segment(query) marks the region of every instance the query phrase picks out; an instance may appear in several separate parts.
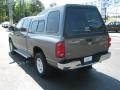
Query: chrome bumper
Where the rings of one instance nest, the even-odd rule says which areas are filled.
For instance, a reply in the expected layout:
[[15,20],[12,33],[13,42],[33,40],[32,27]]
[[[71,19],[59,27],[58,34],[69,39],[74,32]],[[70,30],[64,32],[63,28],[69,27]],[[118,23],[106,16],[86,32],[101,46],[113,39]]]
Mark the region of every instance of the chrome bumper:
[[110,58],[111,57],[111,53],[109,51],[108,53],[101,56],[99,62],[101,62],[105,60]]
[[[93,64],[97,63],[97,62],[84,65],[81,64],[81,61],[74,61],[72,62],[64,64],[58,63],[57,64],[58,68],[62,70],[68,70],[75,69],[88,66]],[[110,52],[101,56],[99,62],[101,62],[105,60],[110,58],[111,54]]]

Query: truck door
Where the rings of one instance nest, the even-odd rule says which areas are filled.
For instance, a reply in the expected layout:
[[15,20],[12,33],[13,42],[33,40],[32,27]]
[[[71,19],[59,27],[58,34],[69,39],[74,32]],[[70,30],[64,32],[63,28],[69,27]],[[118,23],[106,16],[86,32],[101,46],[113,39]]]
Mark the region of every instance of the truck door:
[[30,23],[31,18],[30,20],[30,18],[26,18],[23,23],[22,26],[22,27],[19,34],[19,40],[18,45],[19,43],[19,49],[24,50],[22,51],[27,51],[27,33]]
[[12,37],[13,37],[12,40],[13,40],[13,44],[14,44],[16,48],[19,48],[19,42],[20,34],[20,30],[24,21],[24,19],[21,19],[16,26]]

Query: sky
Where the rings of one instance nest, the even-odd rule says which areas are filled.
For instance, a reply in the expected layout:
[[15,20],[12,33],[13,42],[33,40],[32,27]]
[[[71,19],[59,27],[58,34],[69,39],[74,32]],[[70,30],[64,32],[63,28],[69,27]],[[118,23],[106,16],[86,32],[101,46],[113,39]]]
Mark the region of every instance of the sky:
[[86,2],[97,1],[95,0],[39,0],[44,4],[45,8],[48,8],[49,7],[51,3],[56,3],[58,5],[71,4],[81,4]]

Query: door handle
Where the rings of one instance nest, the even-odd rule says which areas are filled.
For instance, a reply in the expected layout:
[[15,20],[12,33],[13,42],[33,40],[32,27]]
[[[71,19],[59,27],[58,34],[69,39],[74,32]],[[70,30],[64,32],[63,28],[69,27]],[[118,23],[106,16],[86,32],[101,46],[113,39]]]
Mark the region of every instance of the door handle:
[[92,40],[93,39],[89,38],[85,40],[88,42],[91,42]]
[[24,35],[22,36],[25,38],[28,36]]
[[18,33],[16,36],[20,36]]
[[31,37],[27,35],[23,35],[24,38],[29,38]]

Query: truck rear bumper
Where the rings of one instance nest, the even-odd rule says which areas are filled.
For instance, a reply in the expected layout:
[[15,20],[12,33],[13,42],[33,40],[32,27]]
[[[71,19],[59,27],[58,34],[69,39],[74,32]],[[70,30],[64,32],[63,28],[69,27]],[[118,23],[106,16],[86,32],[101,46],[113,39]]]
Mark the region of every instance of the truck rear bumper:
[[[91,62],[90,64],[82,65],[81,61],[71,61],[73,62],[65,63],[66,64],[57,63],[58,68],[62,70],[68,70],[80,68],[84,67],[97,63],[97,62],[92,62],[94,63]],[[103,61],[110,58],[111,54],[110,52],[107,53],[101,56],[98,62],[102,62]]]
[[105,60],[110,58],[111,57],[111,53],[109,51],[108,53],[101,56],[99,62],[101,62]]

